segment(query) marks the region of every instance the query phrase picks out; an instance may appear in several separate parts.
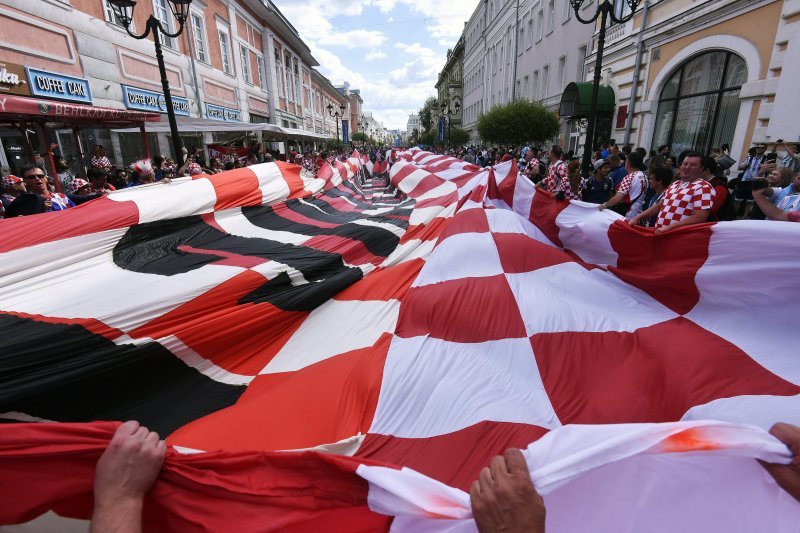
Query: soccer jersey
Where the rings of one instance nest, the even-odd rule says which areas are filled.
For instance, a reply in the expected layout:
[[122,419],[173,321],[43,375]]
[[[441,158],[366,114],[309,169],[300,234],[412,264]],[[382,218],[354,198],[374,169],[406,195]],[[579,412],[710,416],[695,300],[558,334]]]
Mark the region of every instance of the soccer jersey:
[[629,204],[630,208],[626,214],[626,218],[631,219],[640,213],[645,199],[645,193],[648,187],[646,178],[644,173],[640,171],[636,171],[625,176],[622,180],[616,192],[626,194],[625,202]]
[[559,160],[549,166],[548,175],[544,180],[545,189],[552,193],[555,193],[561,190],[563,180],[567,178],[567,172],[565,163],[561,160]]
[[703,179],[697,179],[691,182],[680,180],[673,182],[664,193],[661,210],[659,212],[655,227],[663,227],[685,219],[698,210],[711,210],[716,193],[712,185]]

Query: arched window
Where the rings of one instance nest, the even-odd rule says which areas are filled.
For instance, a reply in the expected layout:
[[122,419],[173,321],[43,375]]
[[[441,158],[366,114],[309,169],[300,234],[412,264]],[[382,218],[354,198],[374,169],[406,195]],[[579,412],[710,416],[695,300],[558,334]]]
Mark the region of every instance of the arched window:
[[688,149],[708,153],[711,148],[726,144],[730,145],[734,136],[740,105],[739,95],[741,87],[747,77],[747,69],[744,60],[734,53],[725,51],[709,51],[693,57],[682,64],[668,79],[660,93],[653,144],[653,148],[663,145],[669,146],[675,156]]

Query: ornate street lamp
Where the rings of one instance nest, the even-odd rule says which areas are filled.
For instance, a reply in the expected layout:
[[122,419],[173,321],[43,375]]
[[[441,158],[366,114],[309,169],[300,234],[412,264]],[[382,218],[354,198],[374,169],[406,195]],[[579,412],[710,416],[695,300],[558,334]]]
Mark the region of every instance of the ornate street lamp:
[[168,81],[161,47],[160,34],[170,38],[176,38],[182,33],[186,21],[189,15],[189,6],[193,0],[165,0],[169,5],[173,15],[179,24],[176,32],[171,33],[162,25],[161,21],[152,14],[148,18],[144,32],[138,36],[130,31],[130,27],[133,17],[133,12],[136,5],[136,0],[108,0],[112,7],[116,16],[130,36],[136,39],[144,39],[152,32],[165,102],[167,109],[167,114],[171,133],[174,159],[180,167],[184,162],[181,139],[179,135]]
[[331,117],[334,117],[336,122],[337,134],[336,136],[337,140],[337,144],[339,144],[339,122],[340,118],[344,116],[344,114],[346,107],[344,104],[340,104],[338,111],[334,112],[334,106],[329,103],[327,109]]
[[[580,11],[586,0],[569,0],[579,22],[586,24],[595,24],[599,17],[601,22],[599,31],[590,109],[587,124],[587,135],[584,147],[582,166],[582,173],[584,177],[589,177],[591,166],[591,157],[594,141],[594,134],[597,120],[596,113],[606,32],[607,24],[609,17],[613,23],[622,24],[630,20],[633,16],[641,0],[600,0],[592,16],[585,19],[581,16]],[[630,11],[627,15],[623,15],[626,4]]]
[[[434,105],[438,106],[440,111],[439,114],[440,117],[444,116],[447,117],[448,130],[446,143],[449,147],[450,137],[451,119],[450,117],[458,114],[461,107],[459,96],[454,96],[450,99],[444,99],[441,103],[435,102]],[[452,102],[452,108],[450,107]]]

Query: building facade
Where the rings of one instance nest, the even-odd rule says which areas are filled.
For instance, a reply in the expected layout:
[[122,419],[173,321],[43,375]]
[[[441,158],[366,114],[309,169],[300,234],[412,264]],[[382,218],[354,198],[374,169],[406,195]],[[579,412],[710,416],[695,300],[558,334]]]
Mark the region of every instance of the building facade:
[[[754,142],[773,144],[779,139],[797,142],[800,138],[800,112],[795,102],[800,79],[800,0],[706,0],[701,2],[686,0],[646,1],[630,22],[610,32],[603,61],[604,83],[612,88],[616,96],[616,114],[611,136],[618,141],[648,148],[669,145],[674,155],[689,149],[705,151],[727,144],[733,158],[741,160]],[[587,59],[593,62],[593,52]]]
[[[297,32],[270,0],[193,0],[183,33],[177,38],[162,37],[164,61],[178,121],[252,123],[268,122],[279,126],[330,135],[333,123],[322,111],[327,102],[342,103],[346,100],[313,68],[319,65]],[[0,58],[4,63],[47,73],[54,79],[66,76],[85,84],[90,97],[82,103],[98,107],[166,113],[152,38],[137,40],[128,35],[107,0],[3,0],[0,13],[4,45]],[[146,153],[141,134],[116,133],[106,128],[86,129],[77,140],[70,132],[54,132],[54,139],[63,154],[87,153],[96,144],[105,145],[114,164],[129,164]],[[152,13],[172,32],[178,28],[168,0],[139,0],[134,10],[132,32],[141,33]],[[245,125],[241,132],[213,133],[209,131],[181,134],[185,146],[201,146],[245,135]],[[161,133],[148,136],[150,153],[171,154],[169,135]],[[0,140],[15,144],[14,131],[2,130]],[[2,165],[9,167],[9,150],[1,149]],[[58,100],[58,94],[44,96]]]
[[[456,113],[449,116],[450,126],[461,128],[463,123],[463,77],[464,45],[464,36],[463,33],[453,49],[448,50],[446,62],[441,72],[439,73],[436,85],[438,104],[448,103],[450,111]],[[456,110],[455,102],[458,102],[458,110]]]
[[[569,84],[584,81],[586,57],[593,29],[577,21],[568,2],[552,0],[520,0],[518,10],[516,0],[481,0],[467,23],[462,37],[464,42],[464,128],[477,136],[475,129],[479,116],[494,106],[507,103],[516,98],[539,101],[557,114],[563,91]],[[566,145],[577,126],[571,121],[564,119],[559,140]]]
[[410,114],[407,122],[406,133],[406,139],[409,143],[415,133],[419,133],[421,129],[421,125],[420,118],[418,114]]

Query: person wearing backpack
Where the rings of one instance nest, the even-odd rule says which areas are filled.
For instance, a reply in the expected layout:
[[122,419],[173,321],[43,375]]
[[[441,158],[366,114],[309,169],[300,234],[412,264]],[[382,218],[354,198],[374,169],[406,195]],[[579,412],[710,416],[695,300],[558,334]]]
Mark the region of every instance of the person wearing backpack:
[[608,175],[611,170],[611,164],[600,158],[594,165],[594,176],[586,181],[586,188],[583,194],[583,200],[590,203],[601,204],[608,201],[613,193],[613,181]]
[[619,214],[623,214],[629,221],[641,213],[645,198],[645,194],[648,188],[647,179],[643,171],[645,167],[642,156],[638,152],[633,152],[626,160],[625,168],[628,173],[619,184],[613,197],[599,206],[600,210],[610,208]]

